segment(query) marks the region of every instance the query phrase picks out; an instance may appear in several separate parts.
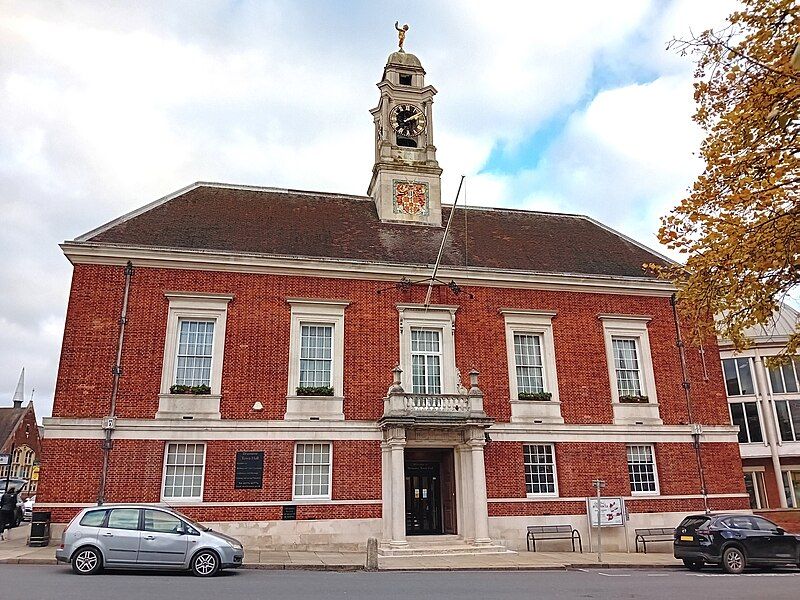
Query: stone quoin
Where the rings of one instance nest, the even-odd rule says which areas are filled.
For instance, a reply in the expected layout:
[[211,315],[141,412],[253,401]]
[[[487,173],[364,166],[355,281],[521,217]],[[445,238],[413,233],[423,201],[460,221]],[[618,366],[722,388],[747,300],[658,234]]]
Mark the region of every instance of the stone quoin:
[[[443,205],[433,132],[433,89],[417,56],[401,50],[390,55],[379,84],[379,105],[371,111],[375,127],[375,162],[366,197],[197,182],[61,246],[74,268],[52,418],[45,419],[44,466],[37,504],[61,524],[97,500],[103,474],[104,417],[114,416],[104,490],[104,501],[164,503],[258,548],[357,549],[376,536],[383,554],[402,552],[411,541],[440,538],[475,548],[523,550],[527,525],[571,524],[589,541],[586,498],[594,495],[591,479],[605,479],[604,496],[625,499],[628,526],[602,532],[608,550],[631,548],[635,527],[674,526],[689,511],[748,509],[735,427],[731,427],[720,364],[691,347],[685,349],[692,404],[689,418],[668,283],[653,278],[642,265],[667,259],[592,219],[577,215]],[[114,414],[111,399],[123,301],[128,304]],[[430,280],[452,210],[436,280]],[[125,264],[134,266],[126,299]],[[704,478],[699,475],[695,438],[699,443]],[[236,469],[249,459],[250,480]],[[710,357],[718,350],[712,341],[704,350]]]

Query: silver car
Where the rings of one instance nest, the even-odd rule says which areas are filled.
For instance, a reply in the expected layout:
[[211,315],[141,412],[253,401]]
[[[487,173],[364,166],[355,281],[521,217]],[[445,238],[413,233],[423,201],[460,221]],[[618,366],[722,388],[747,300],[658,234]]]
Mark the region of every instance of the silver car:
[[170,509],[147,505],[123,504],[101,506],[83,509],[69,524],[63,533],[61,546],[56,550],[56,559],[60,562],[71,563],[74,573],[85,575],[95,574],[103,568],[148,569],[190,569],[195,576],[206,577],[215,575],[220,569],[241,567],[244,554],[242,544],[236,539],[213,531]]

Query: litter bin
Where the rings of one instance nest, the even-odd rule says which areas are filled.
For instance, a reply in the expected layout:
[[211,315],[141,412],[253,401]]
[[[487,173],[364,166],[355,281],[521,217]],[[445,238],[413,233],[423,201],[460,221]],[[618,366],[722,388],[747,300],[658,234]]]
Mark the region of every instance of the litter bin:
[[31,547],[41,547],[48,546],[50,541],[51,516],[51,512],[32,512],[31,527],[27,545]]

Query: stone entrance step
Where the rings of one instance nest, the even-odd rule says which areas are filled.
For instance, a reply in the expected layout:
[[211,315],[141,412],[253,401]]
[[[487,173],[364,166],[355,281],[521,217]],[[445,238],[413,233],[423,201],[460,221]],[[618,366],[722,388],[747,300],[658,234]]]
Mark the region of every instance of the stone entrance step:
[[422,536],[409,538],[407,546],[396,548],[385,545],[379,548],[378,553],[380,557],[404,557],[421,556],[464,555],[501,554],[517,554],[508,550],[503,546],[495,544],[477,545],[468,544],[458,535],[442,535],[440,536]]

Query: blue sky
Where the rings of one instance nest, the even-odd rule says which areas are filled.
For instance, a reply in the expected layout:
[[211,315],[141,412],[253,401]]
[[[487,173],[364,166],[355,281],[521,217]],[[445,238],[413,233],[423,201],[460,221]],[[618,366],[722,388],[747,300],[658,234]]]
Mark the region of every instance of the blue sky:
[[395,20],[411,24],[405,49],[418,55],[427,71],[427,81],[437,88],[434,123],[445,200],[454,197],[460,174],[466,174],[469,204],[586,213],[655,248],[659,217],[677,203],[702,167],[695,155],[701,134],[692,123],[692,61],[664,49],[668,39],[722,23],[735,4],[729,0],[631,0],[540,2],[294,2],[278,0],[208,0],[76,2],[4,1],[0,32],[0,198],[0,242],[0,405],[8,404],[22,366],[27,368],[28,389],[35,387],[39,414],[50,413],[71,273],[57,244],[197,180],[365,194],[373,161],[371,109],[378,101],[376,85],[388,54],[396,48]]

